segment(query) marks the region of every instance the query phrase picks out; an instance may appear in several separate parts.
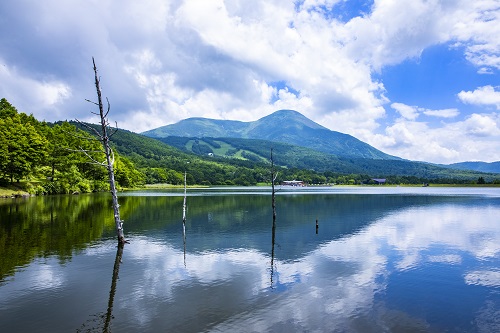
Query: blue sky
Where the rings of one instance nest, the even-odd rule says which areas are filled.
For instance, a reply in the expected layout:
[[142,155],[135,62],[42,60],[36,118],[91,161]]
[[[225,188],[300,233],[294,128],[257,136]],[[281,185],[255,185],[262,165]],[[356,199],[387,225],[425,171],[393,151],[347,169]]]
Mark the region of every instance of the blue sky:
[[253,0],[146,0],[141,2],[129,0],[7,0],[1,2],[0,61],[0,97],[5,97],[21,111],[49,121],[79,119],[92,122],[92,105],[84,101],[95,98],[91,58],[95,57],[100,72],[103,94],[111,101],[111,118],[122,128],[140,132],[191,117],[252,121],[281,109],[294,109],[327,128],[352,135],[388,153],[413,160],[443,163],[477,160],[490,162],[500,160],[500,2],[496,0],[378,0],[374,1],[352,0]]

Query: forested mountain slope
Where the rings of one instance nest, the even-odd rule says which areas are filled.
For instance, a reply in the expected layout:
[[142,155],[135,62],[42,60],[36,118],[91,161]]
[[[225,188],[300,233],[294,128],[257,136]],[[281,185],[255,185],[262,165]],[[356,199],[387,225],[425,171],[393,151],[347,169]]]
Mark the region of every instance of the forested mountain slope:
[[[361,174],[371,177],[403,176],[430,179],[448,178],[461,179],[478,179],[481,175],[474,171],[466,170],[455,170],[445,167],[423,162],[417,162],[400,159],[396,160],[390,160],[363,158],[354,158],[338,157],[334,155],[322,153],[312,149],[288,144],[262,140],[234,138],[202,138],[168,137],[159,139],[163,142],[184,151],[219,160],[246,160],[258,163],[267,163],[270,156],[270,149],[273,148],[273,155],[276,164],[289,169],[293,168],[311,170],[322,173],[329,172],[344,174]],[[493,179],[494,175],[489,174],[488,178]]]
[[364,158],[396,160],[400,158],[384,153],[350,135],[330,130],[314,122],[296,111],[288,110],[279,110],[254,122],[246,122],[200,118],[191,118],[183,120],[175,124],[165,126],[142,133],[148,137],[161,138],[172,136],[201,138],[205,137],[258,139],[277,142],[287,143],[316,150],[325,153],[348,158]]
[[462,170],[472,170],[480,172],[495,173],[500,173],[500,162],[493,162],[489,163],[485,162],[463,162],[459,163],[456,163],[445,166],[455,169]]

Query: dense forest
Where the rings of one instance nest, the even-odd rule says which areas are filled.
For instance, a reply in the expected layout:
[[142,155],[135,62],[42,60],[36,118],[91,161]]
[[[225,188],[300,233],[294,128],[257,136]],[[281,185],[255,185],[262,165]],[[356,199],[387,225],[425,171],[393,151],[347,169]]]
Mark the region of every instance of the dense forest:
[[280,142],[272,142],[264,140],[235,138],[195,138],[171,136],[157,139],[185,152],[190,152],[200,155],[210,155],[214,158],[220,157],[224,159],[244,159],[256,162],[266,162],[269,157],[269,148],[273,147],[275,164],[286,168],[282,172],[289,175],[288,171],[293,170],[292,175],[286,178],[304,180],[309,183],[320,183],[324,182],[342,184],[359,184],[373,178],[386,178],[391,184],[417,184],[428,183],[457,184],[491,182],[498,183],[499,173],[486,173],[464,169],[456,169],[436,164],[399,159],[382,159],[343,157],[324,153],[308,148]]
[[[101,166],[90,163],[90,159],[83,151],[102,161],[104,155],[98,152],[101,148],[100,142],[86,132],[78,129],[66,121],[58,124],[50,124],[36,119],[31,115],[20,113],[4,98],[0,101],[0,179],[2,183],[11,182],[29,181],[26,190],[32,194],[49,194],[100,191],[107,190],[109,186],[106,170]],[[132,162],[124,156],[116,154],[115,171],[118,183],[123,187],[132,187],[144,184],[145,180],[144,174],[135,168]]]
[[[107,191],[109,187],[106,171],[101,165],[92,164],[88,154],[98,161],[104,159],[101,149],[101,143],[90,134],[86,128],[77,123],[64,122],[52,123],[37,120],[33,116],[18,112],[4,97],[0,102],[0,184],[24,183],[26,191],[32,194],[48,194]],[[270,182],[270,164],[266,154],[271,148],[268,141],[258,149],[246,146],[244,141],[231,141],[232,149],[245,150],[237,156],[208,156],[203,149],[207,148],[200,144],[190,151],[183,151],[158,140],[124,130],[120,130],[111,138],[116,158],[114,167],[116,179],[121,188],[133,188],[148,184],[166,183],[176,185],[182,184],[186,171],[188,185],[253,185]],[[439,175],[424,172],[426,168],[432,171],[432,166],[424,166],[418,170],[410,170],[404,161],[398,161],[399,166],[390,161],[378,161],[378,167],[363,168],[363,160],[342,161],[333,156],[325,155],[321,157],[331,169],[317,167],[318,157],[311,152],[298,152],[276,143],[274,147],[275,163],[279,164],[277,182],[295,179],[311,184],[359,184],[368,182],[372,178],[386,178],[388,184],[454,183],[458,184],[491,182],[498,183],[497,174],[484,174],[467,171],[452,171]],[[213,148],[217,146],[217,142],[205,139]],[[354,172],[341,166],[351,165]],[[400,170],[407,170],[406,175]]]

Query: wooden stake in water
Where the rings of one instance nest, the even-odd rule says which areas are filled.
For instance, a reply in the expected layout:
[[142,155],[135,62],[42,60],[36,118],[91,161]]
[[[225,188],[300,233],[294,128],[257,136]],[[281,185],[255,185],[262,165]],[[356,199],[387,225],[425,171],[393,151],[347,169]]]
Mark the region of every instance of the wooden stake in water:
[[276,213],[275,194],[275,182],[277,177],[277,173],[275,171],[273,155],[273,149],[272,147],[270,151],[271,171],[271,177],[272,197],[272,208],[273,220],[273,224],[275,223],[276,219]]
[[187,186],[186,181],[186,173],[185,171],[184,180],[184,193],[183,210],[183,224],[185,224],[186,220],[186,190]]

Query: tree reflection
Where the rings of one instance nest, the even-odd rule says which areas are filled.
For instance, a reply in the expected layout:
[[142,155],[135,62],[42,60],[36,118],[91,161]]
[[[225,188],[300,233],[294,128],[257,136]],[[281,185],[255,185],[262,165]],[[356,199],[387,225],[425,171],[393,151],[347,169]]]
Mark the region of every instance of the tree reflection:
[[187,204],[186,206],[187,196],[187,180],[186,176],[187,174],[185,171],[184,178],[184,190],[183,209],[183,235],[184,263],[185,268],[186,266],[186,231],[185,227],[186,221],[186,212]]
[[185,268],[186,266],[186,235],[185,220],[183,223],[183,247],[184,263]]
[[[34,258],[55,255],[63,262],[67,261],[77,252],[83,249],[96,240],[113,230],[112,213],[107,208],[110,200],[102,194],[73,196],[68,195],[39,197],[0,201],[0,253],[0,281],[15,272],[17,268],[27,266]],[[125,209],[129,208],[124,205]]]
[[114,264],[113,268],[112,281],[108,301],[108,305],[106,313],[99,313],[95,315],[85,323],[81,327],[77,332],[100,332],[107,333],[111,332],[111,322],[114,317],[112,314],[117,284],[117,280],[119,279],[119,272],[120,266],[122,259],[124,244],[118,243],[116,255]]
[[106,315],[105,324],[102,332],[110,332],[109,327],[110,329],[111,319],[113,318],[112,313],[113,306],[116,289],[117,282],[119,274],[119,270],[122,259],[124,244],[122,243],[118,243],[114,266],[113,269],[113,273],[111,287],[109,295],[108,306]]
[[273,215],[272,235],[272,244],[271,257],[270,284],[271,289],[273,289],[274,268],[274,260],[275,248],[275,244],[276,224],[276,216]]
[[274,253],[275,241],[276,219],[276,207],[275,192],[276,194],[275,186],[275,182],[277,177],[277,173],[275,172],[273,154],[273,148],[271,148],[270,153],[271,169],[271,173],[272,207],[273,216],[272,235],[272,239],[271,262],[271,278],[270,276],[271,290],[273,287],[274,263]]

